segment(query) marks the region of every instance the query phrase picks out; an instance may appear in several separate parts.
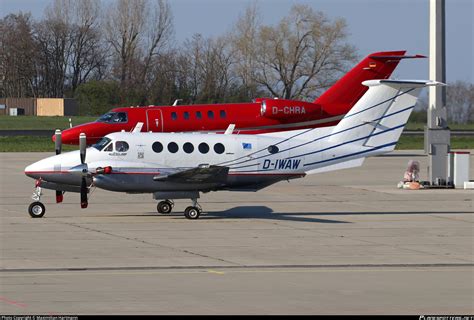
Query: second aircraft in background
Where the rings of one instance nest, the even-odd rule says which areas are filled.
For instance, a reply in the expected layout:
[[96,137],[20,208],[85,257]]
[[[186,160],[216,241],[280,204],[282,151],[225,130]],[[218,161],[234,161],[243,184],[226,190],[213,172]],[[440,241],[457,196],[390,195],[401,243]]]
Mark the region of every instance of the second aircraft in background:
[[85,133],[87,137],[87,144],[93,144],[107,134],[124,130],[131,131],[139,121],[143,123],[142,132],[176,132],[195,131],[224,132],[230,124],[235,124],[234,133],[252,134],[330,126],[337,124],[362,96],[367,91],[367,87],[361,84],[365,80],[388,79],[402,58],[421,58],[421,55],[405,56],[405,51],[387,51],[370,54],[359,63],[318,98],[312,102],[293,100],[265,98],[257,98],[254,102],[244,103],[165,106],[133,107],[116,108],[100,117],[97,121],[79,125],[63,131],[62,136],[62,143],[69,144],[79,144],[79,133]]

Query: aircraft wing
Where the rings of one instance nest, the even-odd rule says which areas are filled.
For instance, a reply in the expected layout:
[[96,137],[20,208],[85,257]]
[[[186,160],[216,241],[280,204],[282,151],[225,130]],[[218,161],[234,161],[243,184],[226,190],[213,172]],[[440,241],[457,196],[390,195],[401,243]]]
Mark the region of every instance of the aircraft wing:
[[178,183],[193,183],[191,184],[202,183],[220,184],[226,182],[227,174],[228,176],[229,167],[221,166],[216,166],[212,165],[210,166],[202,166],[174,173],[167,175],[160,175],[153,178],[154,181],[162,181]]

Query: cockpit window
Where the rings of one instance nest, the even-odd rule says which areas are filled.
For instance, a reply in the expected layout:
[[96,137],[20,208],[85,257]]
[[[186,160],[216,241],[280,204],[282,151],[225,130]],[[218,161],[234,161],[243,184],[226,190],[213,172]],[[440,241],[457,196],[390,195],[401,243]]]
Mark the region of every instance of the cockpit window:
[[125,112],[108,112],[100,117],[97,121],[98,122],[111,123],[126,123],[128,120],[127,113]]
[[111,139],[106,137],[101,138],[96,144],[92,145],[92,147],[93,147],[100,151],[111,141]]
[[102,150],[105,152],[112,152],[113,150],[113,143],[111,143],[104,149]]
[[127,142],[123,141],[119,141],[115,142],[115,150],[118,152],[124,152],[128,151],[129,148],[129,144]]

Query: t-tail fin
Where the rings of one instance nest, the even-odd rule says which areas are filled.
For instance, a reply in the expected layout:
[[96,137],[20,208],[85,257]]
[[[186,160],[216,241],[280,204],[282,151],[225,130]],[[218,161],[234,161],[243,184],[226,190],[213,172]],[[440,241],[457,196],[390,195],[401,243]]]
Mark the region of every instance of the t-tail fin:
[[410,115],[414,108],[421,90],[424,86],[441,85],[445,85],[439,82],[416,80],[370,80],[364,82],[363,85],[367,86],[368,90],[356,104],[334,128],[329,139],[330,143],[345,145],[350,144],[355,147],[359,147],[387,152],[394,149],[407,122]]
[[362,85],[363,81],[378,79],[385,79],[389,78],[401,59],[414,58],[426,58],[422,55],[408,56],[404,55],[406,51],[388,51],[384,52],[379,52],[370,54],[353,68],[313,102],[322,106],[323,110],[330,115],[339,115],[348,112],[354,105],[364,94],[367,90],[366,86]]

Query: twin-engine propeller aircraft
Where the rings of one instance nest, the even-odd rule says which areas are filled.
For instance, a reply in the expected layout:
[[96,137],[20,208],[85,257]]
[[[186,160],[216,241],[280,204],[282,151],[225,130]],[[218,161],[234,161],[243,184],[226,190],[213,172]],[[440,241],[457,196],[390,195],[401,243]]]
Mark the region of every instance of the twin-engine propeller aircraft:
[[[28,166],[24,173],[37,181],[33,197],[35,201],[28,207],[31,217],[42,217],[46,207],[40,202],[41,188],[57,190],[57,202],[62,201],[62,196],[65,191],[80,192],[81,208],[87,207],[89,190],[94,187],[112,191],[131,193],[152,193],[155,199],[191,199],[193,204],[185,209],[185,216],[190,219],[197,219],[203,211],[197,202],[201,192],[224,190],[235,191],[256,191],[280,181],[303,177],[310,174],[360,166],[365,158],[389,152],[393,150],[416,103],[420,90],[425,86],[442,84],[435,81],[372,80],[362,83],[369,88],[364,95],[336,126],[301,130],[251,135],[182,133],[178,134],[164,133],[141,133],[138,128],[133,132],[120,132],[109,134],[91,147],[86,148],[86,138],[83,133],[80,138],[80,150],[60,154],[61,145],[57,143],[57,154]],[[170,213],[174,204],[171,200],[158,202],[158,213]]]
[[106,135],[113,132],[118,132],[122,130],[131,131],[139,121],[143,123],[142,131],[163,132],[207,131],[224,132],[230,123],[235,125],[235,133],[253,134],[337,125],[339,121],[353,106],[368,89],[361,82],[368,80],[389,78],[401,59],[425,57],[420,55],[406,56],[404,51],[375,52],[365,58],[317,99],[313,102],[281,99],[259,98],[250,103],[215,104],[164,106],[134,107],[118,108],[114,109],[100,117],[97,121],[76,126],[62,132],[62,142],[66,144],[78,144],[79,133],[85,133],[88,145],[93,144]]

